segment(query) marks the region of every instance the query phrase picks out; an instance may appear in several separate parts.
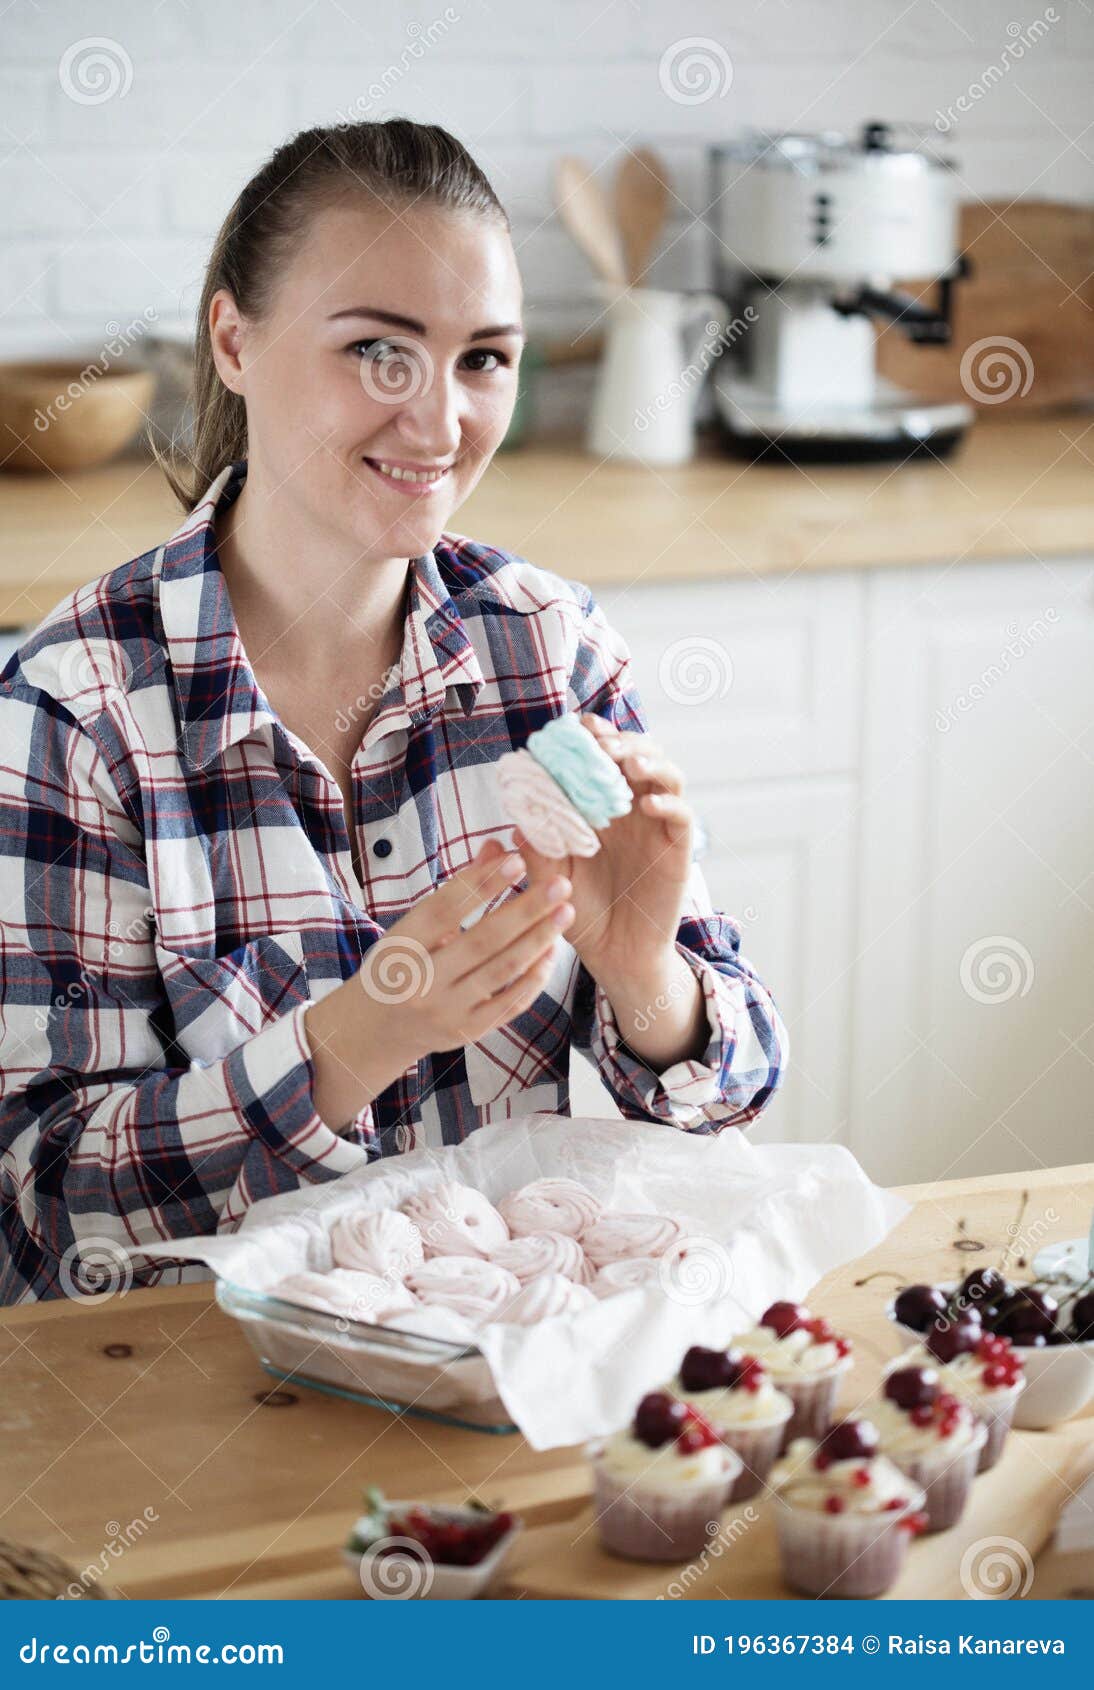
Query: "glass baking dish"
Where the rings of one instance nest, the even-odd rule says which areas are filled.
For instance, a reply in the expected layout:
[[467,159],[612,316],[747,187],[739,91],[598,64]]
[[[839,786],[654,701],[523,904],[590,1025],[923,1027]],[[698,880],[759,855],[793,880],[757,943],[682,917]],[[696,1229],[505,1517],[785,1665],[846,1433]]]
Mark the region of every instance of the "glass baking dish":
[[217,1276],[215,1297],[220,1307],[239,1323],[265,1372],[280,1380],[401,1415],[405,1414],[476,1431],[507,1434],[518,1432],[499,1398],[488,1361],[475,1345],[463,1345],[301,1307],[271,1294],[247,1289]]

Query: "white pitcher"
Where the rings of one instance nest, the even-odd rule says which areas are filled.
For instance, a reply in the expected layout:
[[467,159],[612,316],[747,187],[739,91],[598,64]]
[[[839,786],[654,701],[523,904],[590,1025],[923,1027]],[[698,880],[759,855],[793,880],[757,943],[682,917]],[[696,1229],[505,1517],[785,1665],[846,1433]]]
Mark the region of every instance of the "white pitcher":
[[605,323],[605,345],[586,436],[587,449],[598,457],[620,458],[653,464],[675,464],[687,461],[693,454],[695,409],[725,321],[726,305],[713,294],[692,295],[646,288],[619,289],[604,283],[598,291],[609,298]]

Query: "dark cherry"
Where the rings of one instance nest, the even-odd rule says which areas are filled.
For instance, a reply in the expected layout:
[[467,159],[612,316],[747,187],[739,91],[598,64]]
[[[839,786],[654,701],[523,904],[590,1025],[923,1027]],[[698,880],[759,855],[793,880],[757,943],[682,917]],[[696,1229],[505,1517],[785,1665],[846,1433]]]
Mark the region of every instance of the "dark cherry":
[[1071,1318],[1071,1334],[1075,1341],[1087,1342],[1094,1341],[1094,1290],[1081,1296],[1073,1307]]
[[1056,1300],[1046,1293],[1033,1286],[1017,1287],[1002,1307],[998,1328],[1000,1333],[1027,1344],[1029,1339],[1018,1335],[1040,1333],[1045,1336],[1053,1329],[1058,1308]]
[[1049,1333],[1039,1331],[1035,1332],[1025,1329],[1021,1330],[1011,1338],[1011,1342],[1016,1349],[1035,1348],[1044,1347],[1051,1342],[1051,1333],[1057,1329],[1052,1328]]
[[924,1284],[905,1287],[897,1296],[894,1305],[894,1314],[897,1321],[907,1327],[918,1332],[922,1332],[946,1309],[945,1295],[936,1287]]
[[879,1435],[871,1421],[863,1419],[844,1419],[831,1426],[821,1441],[820,1450],[832,1461],[868,1458],[875,1454],[879,1445]]
[[1000,1272],[988,1265],[971,1271],[960,1284],[959,1293],[962,1302],[969,1301],[982,1308],[987,1304],[996,1304],[1003,1298],[1011,1294],[1012,1288]]
[[804,1327],[810,1318],[809,1311],[804,1306],[786,1301],[777,1301],[770,1305],[761,1318],[760,1325],[775,1331],[778,1337],[783,1338]]
[[953,1322],[939,1321],[927,1331],[924,1341],[927,1350],[936,1360],[944,1364],[951,1362],[959,1355],[975,1351],[984,1335],[979,1321],[963,1319]]
[[678,1436],[683,1429],[689,1413],[687,1404],[662,1392],[654,1392],[646,1395],[639,1404],[634,1419],[634,1435],[651,1448],[659,1448]]
[[680,1382],[684,1391],[695,1392],[734,1387],[740,1376],[743,1357],[740,1351],[711,1349],[700,1346],[692,1346],[684,1355],[680,1368]]
[[939,1383],[938,1375],[933,1369],[922,1367],[907,1367],[895,1371],[888,1375],[884,1383],[883,1394],[898,1406],[907,1410],[931,1405],[938,1393]]
[[1073,1340],[1066,1331],[1058,1327],[1054,1327],[1052,1331],[1047,1335],[1046,1341],[1049,1346],[1056,1346],[1067,1343]]

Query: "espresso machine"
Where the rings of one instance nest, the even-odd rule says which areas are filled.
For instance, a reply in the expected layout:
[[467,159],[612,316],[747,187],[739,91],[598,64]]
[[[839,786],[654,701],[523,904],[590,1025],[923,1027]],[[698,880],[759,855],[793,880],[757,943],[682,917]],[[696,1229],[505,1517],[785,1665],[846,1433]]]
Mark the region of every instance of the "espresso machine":
[[[757,135],[709,149],[709,212],[715,290],[729,310],[713,376],[714,405],[728,444],[745,454],[760,455],[774,448],[790,458],[847,460],[945,454],[959,441],[974,417],[971,405],[922,401],[877,374],[876,323],[891,322],[915,345],[943,345],[950,339],[952,288],[969,269],[958,248],[958,204],[954,166],[918,138],[872,122],[856,137],[836,133]],[[928,284],[914,297],[893,287],[897,277]]]

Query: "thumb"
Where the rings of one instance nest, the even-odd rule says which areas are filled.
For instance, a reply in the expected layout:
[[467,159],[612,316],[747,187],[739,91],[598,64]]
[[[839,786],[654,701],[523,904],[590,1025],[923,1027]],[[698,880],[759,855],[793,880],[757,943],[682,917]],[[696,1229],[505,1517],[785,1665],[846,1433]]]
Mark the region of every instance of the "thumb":
[[521,829],[514,824],[513,831],[513,847],[524,859],[527,866],[527,879],[529,888],[545,884],[557,875],[570,876],[570,862],[568,857],[552,858],[545,855],[533,847]]

